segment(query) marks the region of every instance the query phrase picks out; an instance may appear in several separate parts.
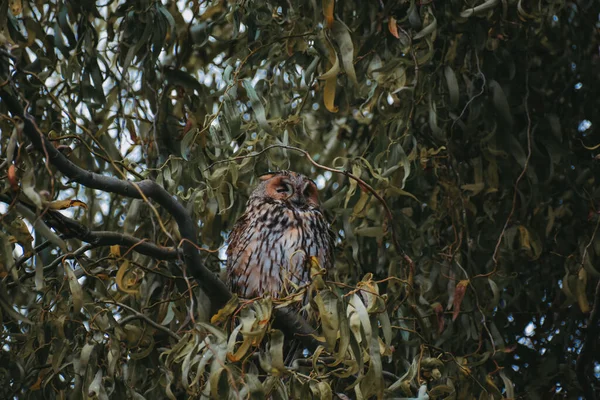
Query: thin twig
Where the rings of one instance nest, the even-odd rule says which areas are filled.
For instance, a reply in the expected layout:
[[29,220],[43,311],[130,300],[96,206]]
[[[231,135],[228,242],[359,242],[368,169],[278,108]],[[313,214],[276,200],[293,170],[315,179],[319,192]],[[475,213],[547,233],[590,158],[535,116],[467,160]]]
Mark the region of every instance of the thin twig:
[[167,334],[179,342],[182,338],[174,332],[167,328],[157,323],[151,319],[147,316],[139,312],[133,308],[125,304],[119,302],[113,301],[102,301],[103,303],[108,304],[112,304],[123,308],[133,313],[135,317],[144,321],[153,327]]
[[512,206],[496,244],[492,258],[494,265],[493,270],[487,273],[474,276],[473,279],[477,278],[488,277],[496,273],[498,262],[498,255],[501,243],[510,222],[516,209],[518,190],[518,186],[525,175],[527,171],[532,153],[532,123],[528,105],[529,91],[529,73],[527,70],[525,82],[526,90],[524,101],[524,106],[527,119],[527,135],[528,153],[522,170],[514,184],[514,189]]
[[486,82],[486,78],[480,68],[480,64],[478,54],[475,50],[476,65],[478,72],[478,76],[480,76],[483,80],[480,92],[469,99],[463,108],[461,112],[458,117],[454,121],[452,125],[451,124],[450,132],[452,132],[456,123],[461,120],[462,117],[470,105],[475,99],[479,97],[485,92]]

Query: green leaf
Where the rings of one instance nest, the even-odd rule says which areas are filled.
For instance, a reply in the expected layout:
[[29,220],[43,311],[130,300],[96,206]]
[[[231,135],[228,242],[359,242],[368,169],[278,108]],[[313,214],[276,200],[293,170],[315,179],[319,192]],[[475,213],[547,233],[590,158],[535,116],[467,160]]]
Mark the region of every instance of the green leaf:
[[444,74],[448,88],[449,95],[450,101],[450,106],[455,109],[458,105],[459,99],[459,87],[457,79],[453,69],[449,66],[444,67]]
[[253,112],[258,123],[261,128],[266,132],[270,134],[274,134],[268,122],[267,123],[266,113],[265,109],[249,79],[242,80],[243,87],[245,88],[249,99],[251,103]]
[[433,19],[431,23],[423,28],[423,29],[416,34],[414,35],[413,40],[417,40],[422,38],[431,34],[434,34],[437,28],[437,20],[434,15],[430,13],[431,18]]
[[[351,82],[355,85],[358,85],[356,74],[354,67],[354,47],[349,28],[342,22],[338,20],[334,20],[332,28],[332,34],[334,40],[338,46],[342,65]],[[328,79],[322,77],[319,79]]]

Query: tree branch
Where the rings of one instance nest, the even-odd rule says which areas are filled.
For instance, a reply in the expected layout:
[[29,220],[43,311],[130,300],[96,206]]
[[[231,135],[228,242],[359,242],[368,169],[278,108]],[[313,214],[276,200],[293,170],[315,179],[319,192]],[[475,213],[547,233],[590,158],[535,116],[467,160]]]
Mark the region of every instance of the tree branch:
[[[163,260],[172,260],[176,259],[184,253],[182,251],[171,247],[163,247],[151,242],[128,235],[110,231],[93,231],[77,221],[65,216],[58,211],[48,210],[42,217],[45,223],[63,235],[63,239],[76,238],[93,246],[89,248],[116,245],[127,247],[141,254]],[[7,196],[0,195],[0,202],[9,203],[14,200]],[[15,266],[22,264],[28,257],[21,257],[17,262]],[[43,244],[46,247],[51,243],[48,241]],[[40,245],[33,250],[39,251]],[[24,207],[28,206],[20,203]]]
[[[196,228],[187,210],[161,186],[150,180],[146,180],[136,183],[119,179],[111,176],[106,176],[82,169],[73,163],[54,147],[38,127],[33,118],[23,108],[17,99],[7,91],[7,87],[1,87],[0,92],[0,97],[12,114],[24,120],[24,127],[23,131],[32,143],[35,149],[47,155],[48,162],[73,181],[89,188],[105,191],[133,198],[144,199],[146,197],[154,200],[168,211],[174,218],[177,223],[182,238],[184,259],[187,267],[202,289],[211,299],[213,310],[216,310],[230,299],[232,295],[223,282],[213,273],[204,266],[197,248]],[[283,309],[275,309],[275,323],[288,337],[297,336],[307,348],[314,350],[319,344],[313,336],[314,330],[301,316],[289,310]],[[136,250],[142,249],[154,252],[159,251],[155,248],[150,248],[151,243],[139,243],[138,239],[116,234],[104,232],[100,237],[87,230],[88,239],[93,239],[106,244],[113,240],[120,240],[127,244],[138,244]],[[85,229],[81,230],[82,225],[70,219],[55,211],[52,216],[63,223],[73,233],[86,233]]]
[[45,222],[68,238],[74,237],[95,247],[117,245],[127,247],[141,254],[163,260],[173,260],[178,258],[183,254],[181,250],[170,247],[163,247],[151,242],[128,235],[110,231],[93,231],[77,221],[67,217],[57,211],[49,210],[44,216]]
[[112,304],[123,308],[129,311],[135,315],[129,317],[125,317],[121,322],[120,320],[120,325],[123,325],[134,317],[144,321],[156,329],[161,331],[167,334],[173,338],[177,341],[181,341],[181,337],[166,327],[159,324],[154,321],[144,314],[125,304],[119,302],[113,301],[103,301],[103,303],[108,304]]
[[166,209],[176,220],[181,235],[184,240],[182,246],[186,265],[193,277],[197,279],[201,287],[212,300],[215,309],[229,301],[231,294],[223,282],[213,273],[205,267],[199,253],[193,244],[197,242],[195,225],[185,207],[172,196],[161,186],[150,180],[146,180],[136,183],[119,179],[111,176],[106,176],[82,169],[73,163],[54,147],[40,130],[33,118],[23,108],[17,99],[3,87],[0,91],[0,97],[13,115],[21,118],[24,122],[24,133],[38,151],[47,154],[48,162],[73,181],[89,188],[118,194],[132,198],[141,199],[145,197],[152,199]]

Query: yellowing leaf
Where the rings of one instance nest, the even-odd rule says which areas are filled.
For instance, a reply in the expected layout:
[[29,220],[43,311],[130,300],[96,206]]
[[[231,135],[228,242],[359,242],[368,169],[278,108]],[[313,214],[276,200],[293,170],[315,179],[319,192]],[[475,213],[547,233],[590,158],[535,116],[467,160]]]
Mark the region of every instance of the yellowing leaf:
[[393,36],[398,39],[399,39],[399,37],[397,25],[396,20],[394,17],[390,17],[388,20],[388,29]]
[[364,191],[361,191],[360,197],[358,201],[355,205],[353,209],[353,215],[357,216],[363,213],[363,211],[366,211],[365,208],[370,197],[369,193]]
[[479,183],[471,184],[467,184],[461,185],[461,189],[471,191],[473,192],[473,195],[477,195],[479,193],[484,189],[485,185],[482,181]]
[[30,390],[32,391],[36,391],[41,389],[41,385],[43,381],[43,379],[49,369],[48,367],[47,369],[41,370],[36,381],[30,386]]
[[453,314],[452,321],[456,320],[460,312],[461,305],[469,282],[468,280],[462,280],[456,285],[453,304]]
[[272,367],[271,373],[277,374],[285,371],[284,356],[283,357],[284,334],[279,330],[273,330],[268,344],[268,353],[266,353],[270,358],[271,367]]
[[324,104],[328,111],[335,113],[340,109],[334,105],[335,99],[337,76],[326,80],[324,90]]
[[211,19],[214,15],[223,11],[224,6],[225,2],[220,2],[220,1],[215,4],[209,7],[198,16],[198,19],[202,21],[206,21]]
[[12,16],[17,16],[21,14],[22,10],[22,0],[9,0],[9,5],[11,12],[14,15]]
[[389,195],[403,196],[407,196],[413,199],[418,202],[420,201],[412,194],[402,189],[392,186],[391,186],[386,189],[389,193]]
[[595,150],[599,148],[600,148],[600,144],[594,145],[596,146],[589,147],[582,144],[583,147],[588,150]]
[[120,246],[118,245],[113,245],[111,246],[110,247],[110,253],[112,256],[117,258],[121,256],[120,250]]
[[521,225],[518,227],[520,235],[520,240],[521,248],[528,249],[526,250],[531,250],[530,240],[530,236],[528,230],[523,226]]
[[239,332],[242,329],[243,325],[238,325],[232,332],[230,336],[228,344],[228,348],[227,359],[232,362],[237,362],[241,360],[247,353],[250,348],[252,343],[252,339],[248,336],[244,337],[243,341],[239,348],[234,352],[235,342],[236,337]]
[[326,286],[324,281],[323,276],[326,276],[326,269],[322,268],[316,256],[309,257],[310,270],[311,282],[312,280],[311,286],[317,289],[322,289]]
[[584,268],[580,268],[578,275],[578,278],[575,290],[576,290],[576,297],[580,308],[582,313],[587,314],[590,310],[590,306],[588,301],[586,292],[587,280],[587,272]]
[[225,322],[235,311],[239,303],[237,295],[234,294],[230,300],[220,309],[218,311],[211,319],[211,324],[219,324]]
[[82,207],[87,210],[87,205],[83,202],[79,200],[75,199],[76,200],[61,200],[53,201],[48,204],[48,207],[53,210],[61,210],[73,207]]
[[326,20],[326,24],[328,28],[331,28],[333,24],[334,20],[334,10],[335,0],[323,0],[323,14]]
[[317,78],[320,80],[325,80],[325,85],[323,90],[324,96],[324,104],[328,111],[335,113],[338,111],[338,107],[334,105],[336,92],[337,76],[339,74],[340,70],[339,60],[335,51],[331,45],[327,40],[327,46],[329,50],[329,61],[332,65],[330,69],[322,75]]
[[18,179],[16,173],[16,168],[14,164],[9,165],[8,174],[8,180],[12,190],[14,191],[18,191],[19,187]]
[[[124,260],[119,269],[116,276],[116,283],[120,290],[126,293],[130,294],[134,294],[138,293],[138,289],[131,289],[132,286],[136,285],[138,280],[136,276],[128,274],[129,270],[129,260]],[[127,275],[128,279],[125,279]]]

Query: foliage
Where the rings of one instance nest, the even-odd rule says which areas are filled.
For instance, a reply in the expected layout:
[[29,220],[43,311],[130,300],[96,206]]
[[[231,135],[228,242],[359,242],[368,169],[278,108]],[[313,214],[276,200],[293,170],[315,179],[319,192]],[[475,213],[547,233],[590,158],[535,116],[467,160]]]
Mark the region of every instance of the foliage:
[[[0,5],[0,199],[3,203],[0,233],[0,312],[2,347],[0,354],[1,398],[266,398],[412,398],[483,399],[593,396],[600,389],[598,349],[600,184],[598,116],[600,97],[593,87],[600,78],[598,2],[559,1],[331,1],[73,1],[57,2],[5,0]],[[289,168],[314,178],[337,236],[336,267],[326,275],[315,263],[310,306],[305,312],[310,325],[318,328],[307,356],[294,358],[289,324],[272,325],[285,302],[265,298],[243,303],[225,293],[207,269],[222,274],[225,240],[260,173]],[[155,181],[169,193],[165,194],[143,179]],[[195,222],[192,230],[185,223],[190,214]]]

